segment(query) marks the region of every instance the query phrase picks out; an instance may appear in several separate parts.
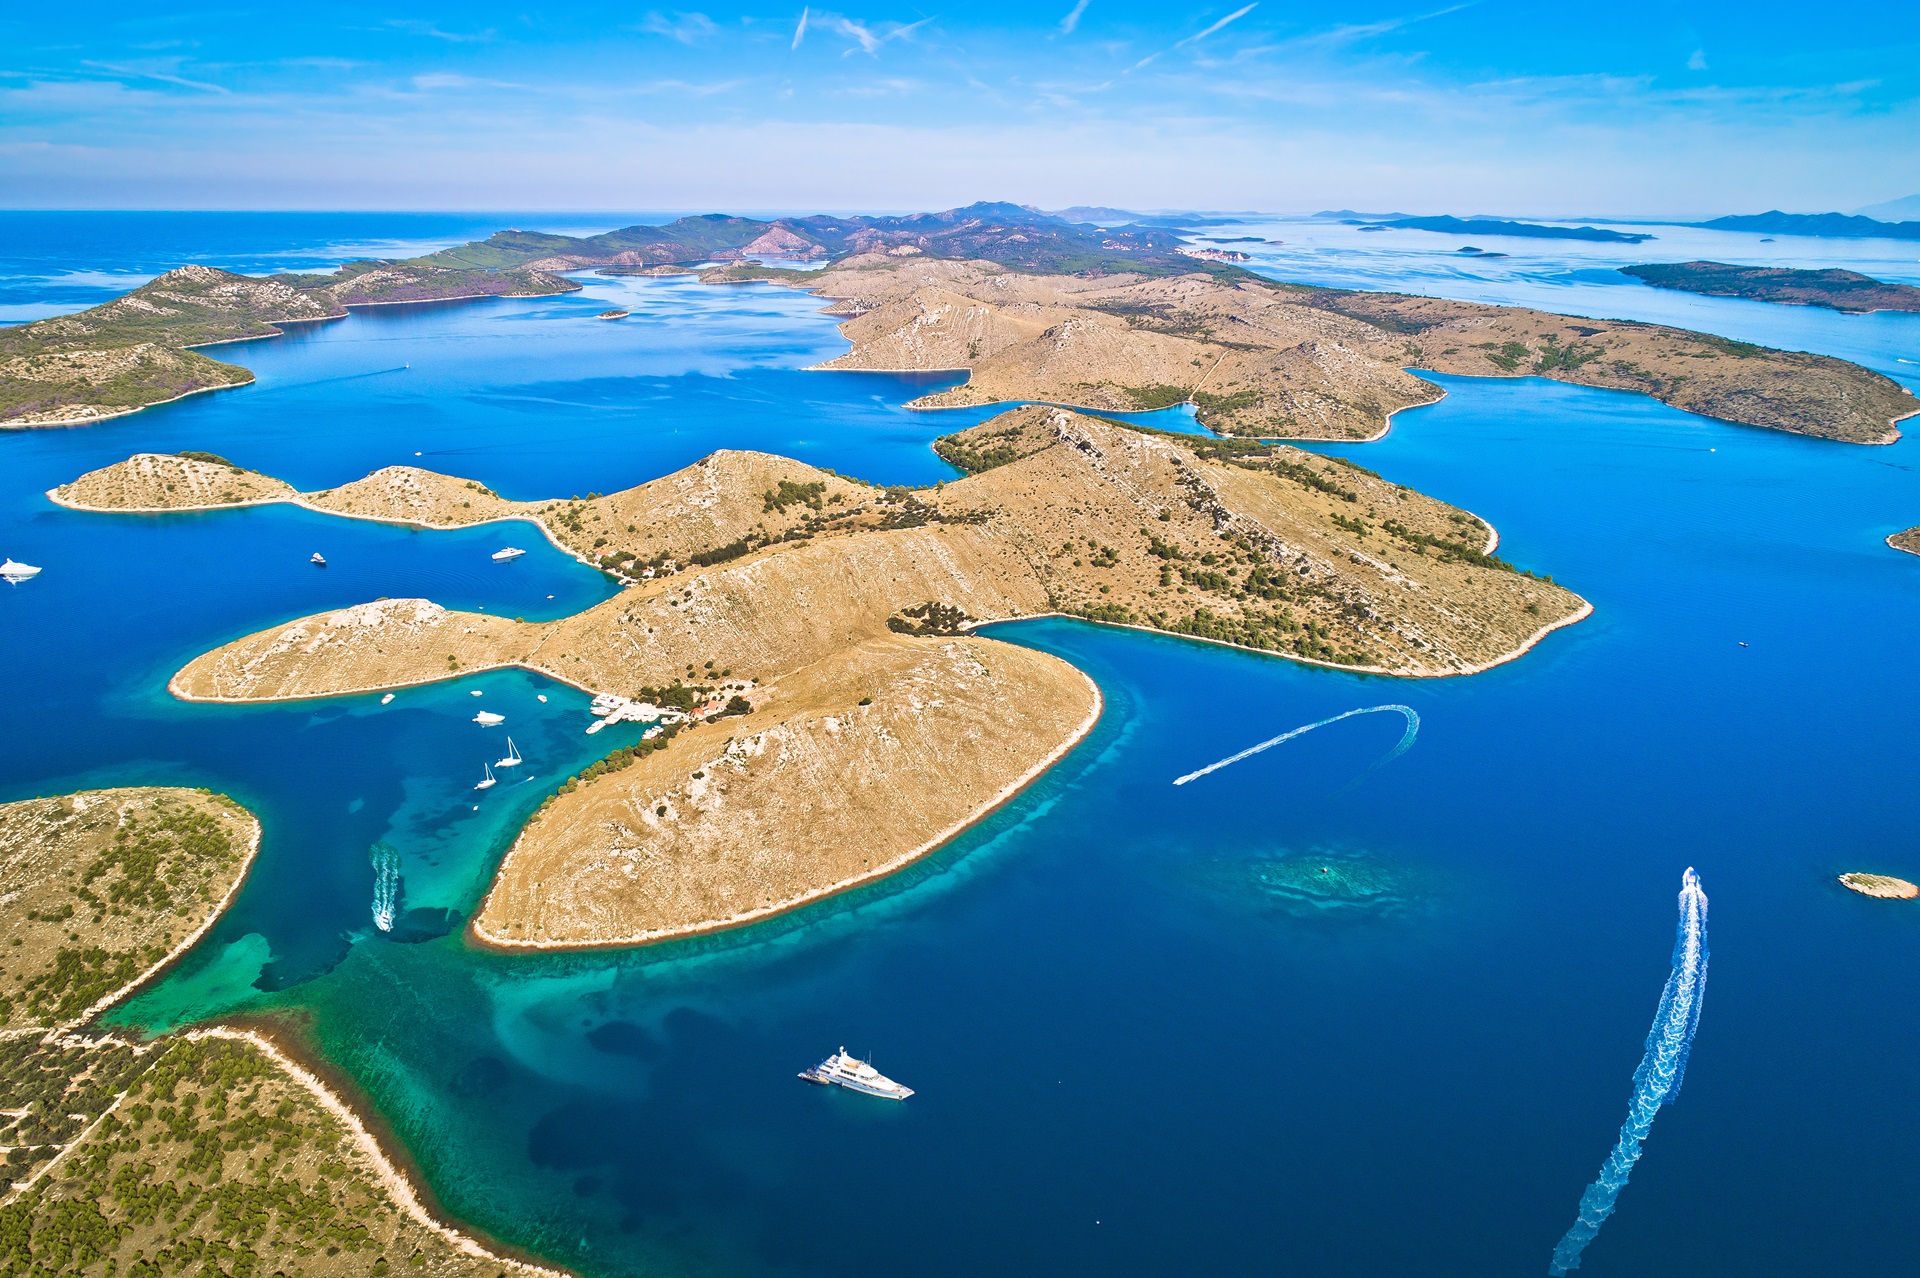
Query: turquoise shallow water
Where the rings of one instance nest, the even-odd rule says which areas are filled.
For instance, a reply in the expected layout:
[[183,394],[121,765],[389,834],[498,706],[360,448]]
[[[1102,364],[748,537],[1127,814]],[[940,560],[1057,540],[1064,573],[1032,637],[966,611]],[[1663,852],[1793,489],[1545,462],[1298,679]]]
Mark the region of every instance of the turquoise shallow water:
[[[1886,1273],[1914,1262],[1898,1222],[1920,1184],[1910,1067],[1920,1020],[1906,989],[1920,949],[1920,914],[1846,894],[1831,877],[1849,867],[1920,876],[1920,799],[1907,778],[1920,701],[1905,660],[1920,613],[1920,562],[1880,543],[1920,517],[1913,447],[1851,448],[1706,422],[1637,398],[1539,383],[1440,379],[1450,394],[1350,456],[1493,520],[1508,558],[1578,589],[1597,613],[1517,662],[1472,679],[1418,682],[1347,676],[1183,641],[1051,620],[996,627],[997,636],[1061,653],[1100,680],[1109,710],[1092,738],[1015,802],[905,875],[759,928],[635,953],[529,958],[472,953],[456,929],[517,823],[553,782],[624,739],[584,736],[584,697],[531,675],[504,672],[379,698],[241,708],[179,705],[164,677],[212,643],[303,613],[390,594],[530,616],[571,613],[610,589],[598,575],[507,529],[425,534],[272,508],[147,520],[58,511],[41,490],[138,449],[205,448],[312,486],[413,459],[524,496],[608,490],[665,472],[717,446],[763,447],[889,483],[949,475],[925,444],[973,416],[906,414],[907,381],[797,372],[841,347],[811,299],[773,290],[596,280],[593,296],[364,314],[297,339],[227,348],[261,383],[95,428],[0,436],[0,552],[48,566],[41,579],[0,596],[0,664],[10,671],[0,797],[148,779],[220,786],[257,808],[268,832],[255,879],[189,965],[126,1012],[150,1027],[234,1009],[298,1008],[318,1045],[374,1099],[454,1212],[592,1274],[1058,1273],[1539,1273],[1615,1134],[1668,961],[1680,869],[1696,864],[1714,901],[1714,971],[1683,1099],[1666,1111],[1583,1272],[1638,1275]],[[804,1086],[792,1075],[843,1042],[920,1091],[897,1108]],[[1370,772],[1405,726],[1396,714],[1347,719],[1176,789],[1171,779],[1298,724],[1385,701],[1415,707],[1422,731],[1409,753]],[[375,844],[401,854],[405,944],[372,929]],[[479,799],[467,788],[510,729],[536,776]],[[509,537],[534,553],[503,569],[485,555]],[[617,295],[640,322],[586,319]],[[469,722],[481,705],[509,716],[502,730]],[[1920,324],[1892,339],[1920,360]]]

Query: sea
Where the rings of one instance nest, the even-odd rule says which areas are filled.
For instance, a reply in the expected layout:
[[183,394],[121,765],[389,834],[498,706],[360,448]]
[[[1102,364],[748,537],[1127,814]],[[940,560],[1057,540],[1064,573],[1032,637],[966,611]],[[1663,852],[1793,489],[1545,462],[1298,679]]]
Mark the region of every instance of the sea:
[[[111,1016],[146,1034],[227,1017],[275,1018],[365,1104],[447,1214],[490,1238],[593,1278],[1212,1274],[1542,1275],[1620,1132],[1675,954],[1676,904],[1689,866],[1711,901],[1711,967],[1685,1072],[1581,1266],[1595,1276],[1884,1275],[1920,1265],[1907,1217],[1919,1192],[1920,905],[1861,898],[1835,882],[1850,869],[1920,878],[1920,786],[1914,785],[1920,562],[1883,539],[1920,521],[1920,451],[1838,444],[1712,421],[1636,396],[1528,379],[1430,378],[1447,393],[1369,445],[1317,445],[1491,520],[1506,558],[1583,594],[1596,611],[1515,661],[1472,677],[1408,681],[1305,667],[1271,656],[1056,618],[991,627],[993,637],[1059,654],[1099,681],[1107,709],[1095,732],[1048,774],[946,847],[887,880],[751,927],[640,949],[541,955],[482,953],[461,932],[522,821],[564,778],[633,738],[634,724],[587,736],[587,696],[530,672],[490,672],[396,693],[251,706],[180,703],[166,680],[200,651],[303,615],[390,595],[532,619],[573,614],[617,589],[524,525],[427,532],[276,507],[158,516],[69,512],[45,490],[137,452],[200,449],[313,489],[396,463],[431,467],[524,499],[606,493],[668,473],[720,447],[762,449],[887,485],[953,479],[930,442],[991,413],[903,408],[947,379],[807,371],[847,347],[816,297],[779,287],[585,275],[571,295],[381,308],[209,353],[253,370],[256,383],[83,428],[0,431],[0,552],[45,571],[0,593],[0,800],[149,782],[224,790],[262,818],[261,857],[233,908],[174,972]],[[1273,277],[1655,321],[1853,360],[1920,389],[1920,315],[1854,315],[1657,291],[1617,273],[1620,264],[1693,259],[1845,267],[1920,284],[1913,245],[1757,237],[1659,226],[1642,246],[1453,237],[1282,219],[1209,230]],[[184,261],[258,272],[425,251],[509,227],[593,232],[637,220],[610,215],[0,213],[0,318],[13,323],[93,305]],[[904,1104],[806,1085],[796,1074],[843,1045],[916,1091]],[[471,788],[511,735],[526,762],[487,792]],[[1175,779],[1300,726],[1333,721],[1176,787]],[[1142,420],[1195,431],[1179,409]]]

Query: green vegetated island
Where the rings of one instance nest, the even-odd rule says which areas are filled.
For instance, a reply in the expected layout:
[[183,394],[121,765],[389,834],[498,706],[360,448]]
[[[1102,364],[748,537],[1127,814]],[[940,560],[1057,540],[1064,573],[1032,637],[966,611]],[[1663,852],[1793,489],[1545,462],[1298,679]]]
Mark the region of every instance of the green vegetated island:
[[0,1185],[0,1274],[86,1278],[160,1278],[164,1275],[343,1278],[402,1273],[482,1278],[548,1272],[502,1257],[436,1221],[362,1124],[327,1087],[261,1032],[215,1027],[143,1040],[97,1026],[95,1016],[130,993],[207,929],[242,883],[261,835],[253,816],[223,796],[192,790],[148,787],[85,792],[0,805],[0,1014]]
[[1896,549],[1920,556],[1920,525],[1895,534],[1888,538],[1888,543]]
[[1653,287],[1792,305],[1807,305],[1854,313],[1885,311],[1920,312],[1920,287],[1877,280],[1862,273],[1841,269],[1799,269],[1750,266],[1707,261],[1681,262],[1620,267],[1622,273],[1639,279]]
[[[245,383],[252,375],[187,348],[272,334],[283,324],[328,319],[364,302],[568,291],[578,286],[555,272],[678,273],[698,267],[713,284],[764,280],[813,289],[832,302],[856,348],[829,368],[966,371],[968,384],[916,406],[1037,399],[1103,412],[1193,402],[1203,423],[1220,434],[1272,438],[1368,439],[1382,432],[1392,412],[1438,397],[1410,368],[1479,376],[1534,376],[1650,394],[1678,407],[1735,422],[1857,442],[1890,442],[1913,403],[1892,380],[1842,360],[1777,350],[1656,325],[1577,319],[1521,308],[1281,284],[1204,255],[1171,226],[1100,227],[1001,203],[905,217],[753,219],[713,215],[583,237],[513,231],[402,263],[353,263],[338,276],[245,277],[196,267],[173,271],[105,307],[0,331],[0,425],[86,422],[198,390]],[[768,258],[827,262],[825,271],[797,271],[759,264]]]
[[1833,238],[1882,238],[1911,240],[1920,239],[1920,221],[1887,222],[1863,216],[1836,213],[1795,214],[1775,210],[1760,214],[1728,216],[1693,224],[1708,229],[1754,233],[1765,235],[1800,235]]

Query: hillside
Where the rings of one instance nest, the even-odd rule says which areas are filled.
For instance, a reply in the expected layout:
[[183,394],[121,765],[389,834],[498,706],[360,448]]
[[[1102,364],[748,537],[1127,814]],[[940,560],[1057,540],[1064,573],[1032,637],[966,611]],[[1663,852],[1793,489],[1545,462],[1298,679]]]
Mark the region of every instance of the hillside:
[[369,1134],[331,1093],[262,1037],[227,1029],[204,1030],[142,1042],[75,1028],[132,991],[155,967],[210,925],[241,885],[259,842],[260,824],[232,800],[202,791],[146,787],[86,792],[0,804],[0,928],[12,941],[0,955],[0,1141],[6,1153],[0,1208],[0,1268],[9,1273],[109,1278],[113,1275],[303,1273],[319,1278],[358,1278],[401,1268],[433,1278],[480,1278],[542,1271],[497,1257],[433,1220]]
[[1854,313],[1881,311],[1920,312],[1920,287],[1884,282],[1860,273],[1839,269],[1808,270],[1746,266],[1706,261],[1639,265],[1619,269],[1654,287],[1684,291],[1713,296],[1735,297],[1791,305],[1808,305]]
[[352,305],[570,291],[579,285],[535,271],[475,272],[391,262],[358,262],[333,275],[243,276],[202,266],[180,267],[117,299],[91,309],[0,330],[0,427],[78,424],[119,415],[190,394],[252,382],[252,373],[211,359],[187,348],[279,335],[285,325],[340,318]]
[[[1734,422],[1854,442],[1887,443],[1899,437],[1893,423],[1920,410],[1893,380],[1843,360],[1771,349],[1655,325],[1569,318],[1531,310],[1381,293],[1357,293],[1190,275],[1160,278],[1039,276],[1009,273],[986,263],[855,257],[793,283],[834,300],[853,350],[821,366],[830,369],[967,371],[964,384],[913,402],[923,409],[1030,399],[1104,411],[1155,408],[1191,400],[1202,423],[1221,434],[1275,438],[1366,439],[1381,434],[1394,411],[1438,398],[1437,389],[1406,371],[1414,367],[1471,376],[1538,376],[1590,386],[1643,392],[1677,407]],[[737,273],[723,268],[705,277],[723,283]]]

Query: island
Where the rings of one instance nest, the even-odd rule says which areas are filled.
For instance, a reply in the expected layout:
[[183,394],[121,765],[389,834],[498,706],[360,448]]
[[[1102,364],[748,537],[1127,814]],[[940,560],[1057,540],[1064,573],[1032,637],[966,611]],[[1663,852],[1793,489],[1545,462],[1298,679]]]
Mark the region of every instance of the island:
[[1380,220],[1367,220],[1358,228],[1364,231],[1391,230],[1417,230],[1453,235],[1507,236],[1525,238],[1574,240],[1591,242],[1637,244],[1657,238],[1650,233],[1620,232],[1590,226],[1564,226],[1485,218],[1462,218],[1451,216],[1399,216]]
[[259,823],[237,803],[206,791],[143,787],[93,791],[0,804],[0,921],[12,944],[1,949],[0,1137],[6,1156],[0,1259],[10,1273],[84,1275],[199,1273],[347,1275],[414,1273],[475,1278],[555,1274],[495,1253],[436,1220],[355,1113],[263,1030],[214,1026],[143,1041],[91,1025],[95,1016],[136,989],[198,938],[239,889],[260,841]]
[[1691,225],[1717,230],[1759,233],[1766,235],[1802,235],[1835,238],[1856,238],[1920,239],[1920,221],[1887,222],[1867,217],[1834,212],[1817,214],[1792,214],[1775,210],[1760,214],[1727,216]]
[[1622,273],[1639,279],[1653,287],[1685,291],[1712,296],[1735,297],[1781,304],[1816,306],[1851,313],[1882,311],[1920,312],[1920,288],[1877,280],[1864,274],[1841,269],[1811,270],[1746,266],[1708,261],[1620,267]]
[[[186,700],[246,702],[352,695],[518,665],[587,690],[680,709],[686,719],[595,764],[561,786],[513,844],[470,934],[501,947],[630,944],[749,922],[890,873],[941,845],[1064,756],[1098,721],[1099,690],[1067,661],[975,633],[985,623],[1054,614],[1175,634],[1340,668],[1414,676],[1464,675],[1508,660],[1591,611],[1584,599],[1499,559],[1495,531],[1481,519],[1345,462],[1275,443],[1169,433],[1060,408],[1026,405],[939,440],[935,448],[968,477],[925,488],[879,488],[777,456],[727,450],[633,490],[561,501],[511,502],[472,481],[402,466],[297,501],[334,514],[447,528],[517,518],[626,583],[615,597],[566,619],[541,623],[449,610],[422,598],[377,600],[279,625],[194,658],[169,683]],[[165,459],[137,457],[54,490],[55,501],[95,509],[153,510],[152,476],[169,472]]]
[[1920,525],[1892,535],[1887,540],[1889,545],[1898,550],[1913,554],[1920,555]]
[[[1241,267],[1228,250],[1196,249],[1165,225],[1098,226],[1004,204],[978,204],[941,213],[894,217],[751,219],[711,215],[580,238],[512,230],[404,263],[353,264],[336,276],[241,277],[196,266],[173,272],[101,308],[0,332],[0,426],[89,422],[187,394],[250,382],[252,374],[188,348],[276,334],[285,324],[334,318],[351,306],[408,295],[487,296],[558,292],[580,287],[552,272],[590,269],[619,274],[698,273],[710,285],[768,282],[815,291],[828,301],[855,349],[823,368],[966,373],[966,385],[916,402],[920,408],[1036,399],[1105,413],[1193,403],[1203,425],[1224,436],[1364,440],[1381,434],[1395,410],[1434,401],[1440,392],[1410,369],[1474,376],[1536,377],[1649,394],[1679,408],[1729,421],[1859,443],[1889,443],[1916,406],[1893,380],[1848,362],[1648,324],[1568,318],[1534,310],[1279,283]],[[827,262],[825,269],[799,270],[763,264],[763,257]]]
[[466,271],[413,262],[358,261],[333,274],[244,276],[203,266],[179,267],[115,300],[80,312],[0,329],[0,427],[75,425],[98,421],[206,391],[248,384],[254,379],[248,370],[213,360],[192,348],[280,335],[287,325],[343,318],[354,307],[422,301],[547,294],[578,290],[579,284],[535,270]]
[[1920,897],[1920,886],[1908,880],[1890,876],[1858,872],[1851,872],[1838,875],[1839,882],[1856,893],[1882,899],[1912,900]]

